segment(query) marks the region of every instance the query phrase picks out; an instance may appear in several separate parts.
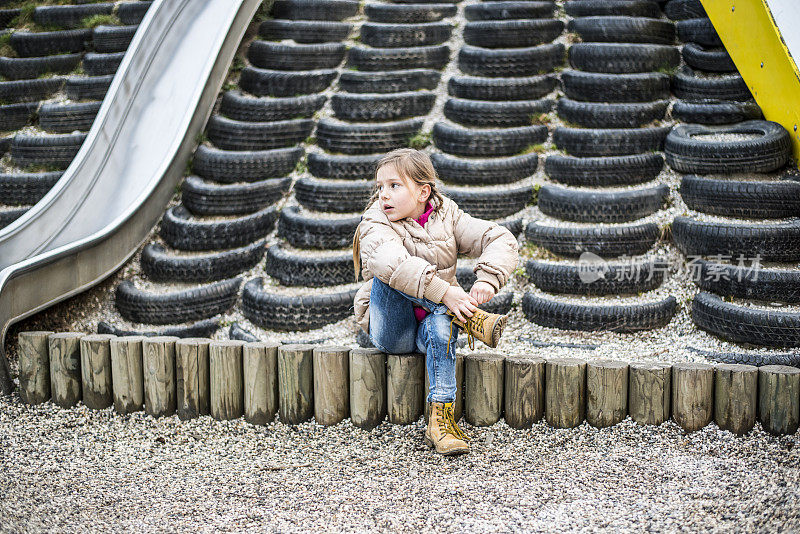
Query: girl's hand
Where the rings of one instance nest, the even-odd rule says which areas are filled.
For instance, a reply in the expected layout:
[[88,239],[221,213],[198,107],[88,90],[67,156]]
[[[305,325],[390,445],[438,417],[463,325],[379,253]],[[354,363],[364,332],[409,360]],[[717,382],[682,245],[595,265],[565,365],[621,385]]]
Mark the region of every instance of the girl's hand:
[[470,291],[470,295],[476,300],[478,305],[480,305],[490,300],[495,294],[494,288],[488,282],[482,281],[476,281],[473,285]]
[[444,295],[442,301],[459,320],[466,323],[468,318],[472,316],[477,306],[477,302],[475,298],[465,292],[461,287],[455,286],[450,286]]

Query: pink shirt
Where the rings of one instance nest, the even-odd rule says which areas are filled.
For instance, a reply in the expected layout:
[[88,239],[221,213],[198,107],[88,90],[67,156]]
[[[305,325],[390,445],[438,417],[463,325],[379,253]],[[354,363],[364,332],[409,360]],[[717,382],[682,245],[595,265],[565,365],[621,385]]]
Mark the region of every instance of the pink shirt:
[[[426,205],[426,210],[419,218],[415,219],[423,228],[433,210],[433,207],[430,201]],[[414,312],[417,321],[420,322],[427,316],[429,312],[423,308],[413,304]]]

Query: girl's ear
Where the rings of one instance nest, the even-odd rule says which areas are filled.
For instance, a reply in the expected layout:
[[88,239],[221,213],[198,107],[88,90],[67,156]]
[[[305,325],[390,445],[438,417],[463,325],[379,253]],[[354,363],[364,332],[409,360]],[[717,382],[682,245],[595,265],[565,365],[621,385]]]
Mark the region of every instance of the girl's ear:
[[427,199],[428,199],[431,193],[431,188],[430,184],[423,184],[420,189],[419,202],[423,202]]

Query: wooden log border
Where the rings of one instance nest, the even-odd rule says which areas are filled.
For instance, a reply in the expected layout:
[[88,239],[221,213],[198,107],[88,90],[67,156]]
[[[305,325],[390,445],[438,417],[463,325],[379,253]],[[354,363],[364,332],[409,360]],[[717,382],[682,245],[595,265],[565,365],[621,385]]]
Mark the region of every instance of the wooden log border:
[[[237,342],[161,337],[90,335],[74,332],[20,332],[20,400],[29,405],[50,401],[66,409],[80,403],[97,410],[111,406],[120,415],[143,409],[152,417],[175,415],[184,420],[211,414],[219,419],[244,419],[254,425],[268,425],[277,413],[282,422],[292,424],[313,420],[331,426],[349,417],[354,425],[369,431],[385,420],[393,424],[414,424],[424,415],[427,375],[424,354],[393,355],[367,349],[328,345],[283,345],[273,342]],[[671,419],[688,434],[711,423],[738,436],[747,434],[759,422],[763,430],[776,435],[794,434],[800,426],[800,368],[777,366],[753,366],[684,362],[592,360],[474,352],[469,355],[457,354],[465,384],[459,384],[457,404],[463,405],[467,421],[476,426],[489,426],[502,418],[512,428],[524,429],[541,420],[557,428],[572,428],[584,422],[595,427],[612,426],[629,417],[640,425],[658,425]],[[236,384],[222,383],[223,377],[232,377]]]

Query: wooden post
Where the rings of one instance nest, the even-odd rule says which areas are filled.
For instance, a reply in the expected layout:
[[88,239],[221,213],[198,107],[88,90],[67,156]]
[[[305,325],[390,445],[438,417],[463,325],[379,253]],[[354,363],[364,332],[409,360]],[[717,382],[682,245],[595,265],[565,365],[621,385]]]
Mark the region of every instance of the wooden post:
[[504,356],[496,353],[472,353],[465,356],[465,420],[473,426],[490,426],[498,421],[502,415],[504,383]]
[[337,424],[350,415],[349,367],[349,347],[325,345],[313,348],[314,410],[314,415],[317,423],[328,426]]
[[109,340],[112,371],[113,394],[115,411],[121,414],[125,414],[142,410],[144,402],[143,369],[143,354],[142,343],[145,338],[144,336],[127,336]]
[[798,420],[800,416],[800,368],[778,365],[767,365],[759,368],[759,407],[760,421],[764,430],[773,434],[794,434],[798,428]]
[[[453,406],[454,420],[458,423],[463,414],[464,400],[464,355],[460,353],[456,353],[456,363],[455,367],[456,375],[456,386],[457,384],[456,397]],[[425,409],[424,418],[427,425],[430,412],[430,404],[427,400],[430,390],[430,377],[427,366],[427,360],[425,359],[425,364],[424,393],[423,397]]]
[[243,350],[244,406],[244,419],[254,425],[265,425],[272,421],[278,410],[278,383],[277,360],[278,349],[281,344],[276,342],[249,342],[244,345]]
[[667,420],[671,413],[671,389],[672,365],[665,362],[634,361],[629,363],[629,406],[628,410],[631,417],[636,423],[644,425],[659,425]]
[[236,419],[242,416],[244,411],[243,379],[243,369],[242,358],[244,341],[236,340],[229,340],[225,341],[211,341],[209,348],[210,394],[210,411],[213,418],[220,420],[229,420]]
[[183,338],[175,342],[176,372],[176,395],[177,415],[182,421],[210,414],[210,384],[209,351],[210,339],[200,338]]
[[714,402],[715,420],[720,429],[728,430],[737,435],[744,434],[752,429],[756,421],[757,405],[758,368],[750,365],[728,364],[718,364],[715,371]]
[[615,425],[625,419],[627,415],[628,389],[628,363],[614,360],[599,359],[588,361],[586,370],[587,392],[586,418],[588,423],[594,427],[601,428]]
[[507,356],[505,361],[504,398],[504,417],[507,424],[513,428],[530,428],[532,424],[540,420],[544,413],[544,383],[545,359],[535,356],[526,355],[522,356]]
[[386,361],[385,354],[377,349],[358,348],[350,350],[349,361],[350,383],[350,415],[353,425],[366,430],[370,430],[380,424],[386,416]]
[[21,332],[18,337],[20,397],[23,402],[32,405],[39,404],[49,400],[51,396],[49,352],[48,336],[54,333],[50,331],[33,331],[31,332]]
[[313,348],[317,345],[311,344],[288,344],[278,347],[278,354],[279,416],[281,421],[290,424],[297,424],[311,419],[313,415]]
[[142,342],[143,356],[144,400],[145,412],[154,417],[165,416],[174,414],[176,410],[175,352],[175,344],[180,338],[171,336],[155,336],[145,338]]
[[91,409],[105,409],[113,404],[113,389],[109,339],[109,335],[86,335],[80,339],[81,357],[82,395],[83,403]]
[[714,365],[702,363],[686,362],[673,364],[672,392],[673,420],[687,432],[692,432],[700,429],[710,423],[713,417],[713,399]]
[[80,361],[80,340],[84,334],[73,332],[51,334],[48,338],[50,367],[51,393],[53,402],[60,407],[67,408],[72,407],[82,399]]
[[387,354],[387,409],[389,422],[395,424],[411,424],[418,420],[424,411],[423,397],[424,393],[425,367],[425,355],[418,353],[410,353],[406,354]]
[[586,361],[578,358],[552,358],[546,359],[545,398],[545,416],[547,423],[556,428],[572,428],[581,424],[585,416],[586,380]]

